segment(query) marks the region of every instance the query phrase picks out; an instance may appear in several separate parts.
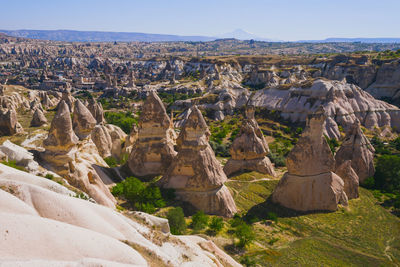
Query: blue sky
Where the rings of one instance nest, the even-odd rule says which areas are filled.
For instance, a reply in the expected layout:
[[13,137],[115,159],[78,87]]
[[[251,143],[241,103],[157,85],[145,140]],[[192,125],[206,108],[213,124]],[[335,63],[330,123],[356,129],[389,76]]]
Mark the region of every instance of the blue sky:
[[0,0],[1,11],[0,20],[0,29],[61,29],[139,32],[187,35],[202,35],[213,36],[240,28],[262,37],[285,40],[322,39],[329,37],[400,37],[400,0],[271,0],[200,0],[196,1],[186,0],[55,0]]

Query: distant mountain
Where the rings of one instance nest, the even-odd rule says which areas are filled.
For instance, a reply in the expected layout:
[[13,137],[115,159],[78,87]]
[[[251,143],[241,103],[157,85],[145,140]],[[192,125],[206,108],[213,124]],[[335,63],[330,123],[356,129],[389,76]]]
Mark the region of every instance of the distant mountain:
[[251,40],[251,39],[259,41],[265,41],[269,42],[270,41],[274,41],[274,40],[261,37],[251,33],[245,31],[241,29],[237,29],[233,31],[223,34],[216,36],[218,38],[232,38],[240,40]]
[[211,41],[216,39],[215,37],[199,36],[185,36],[161,34],[154,34],[131,32],[112,32],[90,31],[59,30],[0,30],[2,32],[10,36],[35,39],[59,41],[74,42],[129,42],[135,41],[146,42],[161,42],[192,41]]
[[348,42],[373,43],[400,43],[400,38],[326,38],[328,39],[320,40],[305,40],[295,41],[298,42],[307,42],[318,43],[337,42]]

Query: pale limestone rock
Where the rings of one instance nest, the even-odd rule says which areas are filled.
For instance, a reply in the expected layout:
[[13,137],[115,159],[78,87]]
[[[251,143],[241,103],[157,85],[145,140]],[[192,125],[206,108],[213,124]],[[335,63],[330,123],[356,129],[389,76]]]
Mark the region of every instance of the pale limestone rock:
[[172,123],[161,100],[154,91],[151,91],[146,100],[139,118],[139,130],[137,142],[130,155],[127,163],[132,173],[137,176],[141,177],[159,175],[164,173],[171,163],[176,154],[174,150],[174,141],[175,133],[172,126]]
[[323,210],[332,211],[337,210],[338,204],[347,205],[347,197],[344,188],[344,182],[337,174],[333,173],[335,162],[331,151],[323,134],[325,127],[326,116],[324,109],[319,109],[316,113],[308,116],[306,129],[296,145],[289,154],[287,158],[287,164],[288,171],[279,182],[272,195],[272,201],[288,208],[301,211],[314,211]]
[[47,123],[47,119],[43,113],[40,109],[36,109],[34,113],[30,124],[32,128],[33,127],[39,127]]
[[337,152],[335,156],[337,167],[343,163],[348,160],[351,160],[351,165],[354,170],[359,178],[359,182],[362,183],[368,178],[373,176],[375,172],[373,161],[375,151],[373,147],[368,139],[363,133],[361,129],[360,124],[357,119],[347,133],[346,137],[341,146]]
[[199,109],[194,105],[188,118],[185,123],[177,140],[178,150],[178,154],[171,164],[165,174],[159,182],[162,187],[175,189],[176,195],[182,200],[191,203],[194,207],[207,213],[221,215],[221,216],[232,217],[236,212],[236,206],[228,189],[224,184],[227,178],[219,162],[215,157],[215,155],[208,142],[210,133],[205,121]]
[[76,134],[81,140],[87,138],[91,133],[96,124],[96,121],[89,110],[85,107],[79,99],[78,98],[75,102],[75,106],[73,114],[73,128]]
[[234,141],[230,149],[230,151],[232,158],[228,160],[224,168],[224,171],[228,176],[237,172],[245,170],[254,171],[275,176],[276,176],[274,168],[267,155],[269,152],[269,147],[254,117],[254,107],[247,107],[246,114],[247,118],[242,124],[240,132]]

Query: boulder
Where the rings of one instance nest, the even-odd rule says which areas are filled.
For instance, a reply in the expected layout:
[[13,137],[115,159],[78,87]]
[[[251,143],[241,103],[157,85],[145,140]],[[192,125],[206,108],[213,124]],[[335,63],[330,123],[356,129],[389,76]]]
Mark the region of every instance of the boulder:
[[301,211],[318,211],[320,210],[333,211],[337,210],[339,203],[347,206],[347,197],[344,188],[344,182],[341,177],[334,173],[335,161],[328,144],[323,134],[324,133],[326,117],[323,108],[319,108],[316,113],[312,114],[308,117],[306,127],[301,137],[296,145],[289,154],[286,161],[288,170],[279,182],[272,195],[272,201],[290,209]]
[[191,112],[183,127],[177,140],[178,150],[179,151],[176,157],[171,163],[165,174],[159,182],[159,185],[165,188],[173,188],[178,198],[191,204],[198,209],[210,214],[214,214],[228,217],[232,217],[236,212],[236,206],[228,189],[224,184],[227,178],[221,166],[208,142],[210,133],[205,121],[199,109],[195,106],[191,108]]
[[341,146],[336,153],[335,158],[337,167],[339,166],[349,159],[351,162],[351,166],[358,176],[360,184],[368,178],[373,176],[375,172],[373,161],[375,151],[373,147],[368,139],[363,133],[360,126],[360,123],[357,119],[353,124],[348,131],[344,140]]
[[0,152],[5,153],[3,154],[7,155],[8,160],[11,160],[16,162],[16,164],[23,167],[28,171],[32,173],[38,173],[39,171],[39,165],[34,159],[34,158],[33,154],[24,148],[13,143],[8,140],[5,140],[1,146],[0,144]]
[[34,113],[30,124],[32,128],[33,127],[39,127],[47,123],[47,119],[44,115],[41,109],[36,109]]
[[237,172],[245,170],[254,171],[275,176],[276,176],[273,165],[267,156],[269,149],[268,145],[254,117],[254,107],[247,107],[246,114],[247,118],[242,124],[240,132],[233,142],[230,151],[232,158],[228,160],[224,168],[224,171],[228,176]]
[[96,121],[89,110],[85,107],[79,99],[78,98],[75,102],[75,106],[73,114],[73,128],[76,134],[81,140],[87,138],[91,133],[96,124]]
[[146,100],[139,118],[139,129],[137,142],[130,155],[127,163],[128,163],[129,168],[133,174],[140,177],[149,176],[153,176],[163,174],[170,165],[176,154],[174,150],[174,142],[175,134],[172,123],[161,100],[154,91],[151,91]]

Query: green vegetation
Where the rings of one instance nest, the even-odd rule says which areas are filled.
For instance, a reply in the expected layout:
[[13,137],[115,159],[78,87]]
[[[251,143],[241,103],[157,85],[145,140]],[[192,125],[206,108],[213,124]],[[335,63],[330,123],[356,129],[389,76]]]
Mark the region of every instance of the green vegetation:
[[213,217],[209,225],[209,234],[211,235],[215,235],[219,233],[223,228],[224,226],[224,222],[222,218],[220,217]]
[[170,226],[170,230],[172,234],[179,235],[184,234],[186,230],[186,224],[183,211],[181,207],[175,207],[177,208],[172,208],[172,209],[168,211],[167,218]]
[[1,163],[7,166],[23,171],[27,172],[27,171],[24,167],[17,165],[16,161],[14,160],[10,160],[6,161],[1,161],[0,163]]
[[234,235],[239,241],[235,244],[238,248],[243,249],[253,243],[256,237],[251,225],[249,225],[238,216],[236,215],[231,221],[231,226],[233,230]]
[[158,94],[160,98],[161,98],[164,103],[171,104],[178,100],[184,100],[201,96],[201,94],[197,93],[193,94],[179,93],[173,93],[162,92],[158,93]]
[[126,134],[129,134],[132,128],[133,124],[137,124],[138,122],[137,118],[135,118],[131,112],[127,111],[128,112],[105,112],[105,118],[108,124],[113,124],[120,127]]
[[224,157],[230,157],[229,149],[233,141],[240,132],[239,117],[234,117],[232,118],[227,118],[223,121],[213,122],[210,123],[210,130],[211,134],[210,139],[210,144],[214,151],[217,156]]
[[325,138],[330,148],[333,155],[334,155],[336,151],[336,147],[337,148],[339,147],[339,143],[337,139],[335,138],[330,138],[327,136],[325,136]]
[[161,192],[159,188],[153,184],[146,184],[142,182],[138,179],[134,177],[128,177],[123,181],[114,186],[111,191],[114,196],[118,196],[124,198],[130,205],[133,209],[142,211],[150,213],[154,213],[157,208],[161,208],[166,205],[165,201],[161,194]]
[[307,214],[291,211],[272,203],[269,198],[279,180],[256,180],[262,177],[247,173],[235,177],[225,184],[232,190],[238,209],[244,221],[251,223],[255,237],[254,241],[246,246],[246,251],[242,253],[232,251],[233,257],[244,265],[253,266],[291,266],[295,265],[304,266],[393,266],[400,264],[400,220],[381,207],[372,193],[364,188],[360,188],[360,199],[349,200],[349,206],[330,213],[311,213]]
[[193,230],[197,231],[205,229],[208,225],[209,221],[209,216],[207,215],[202,211],[198,211],[192,216],[192,220],[191,227]]

